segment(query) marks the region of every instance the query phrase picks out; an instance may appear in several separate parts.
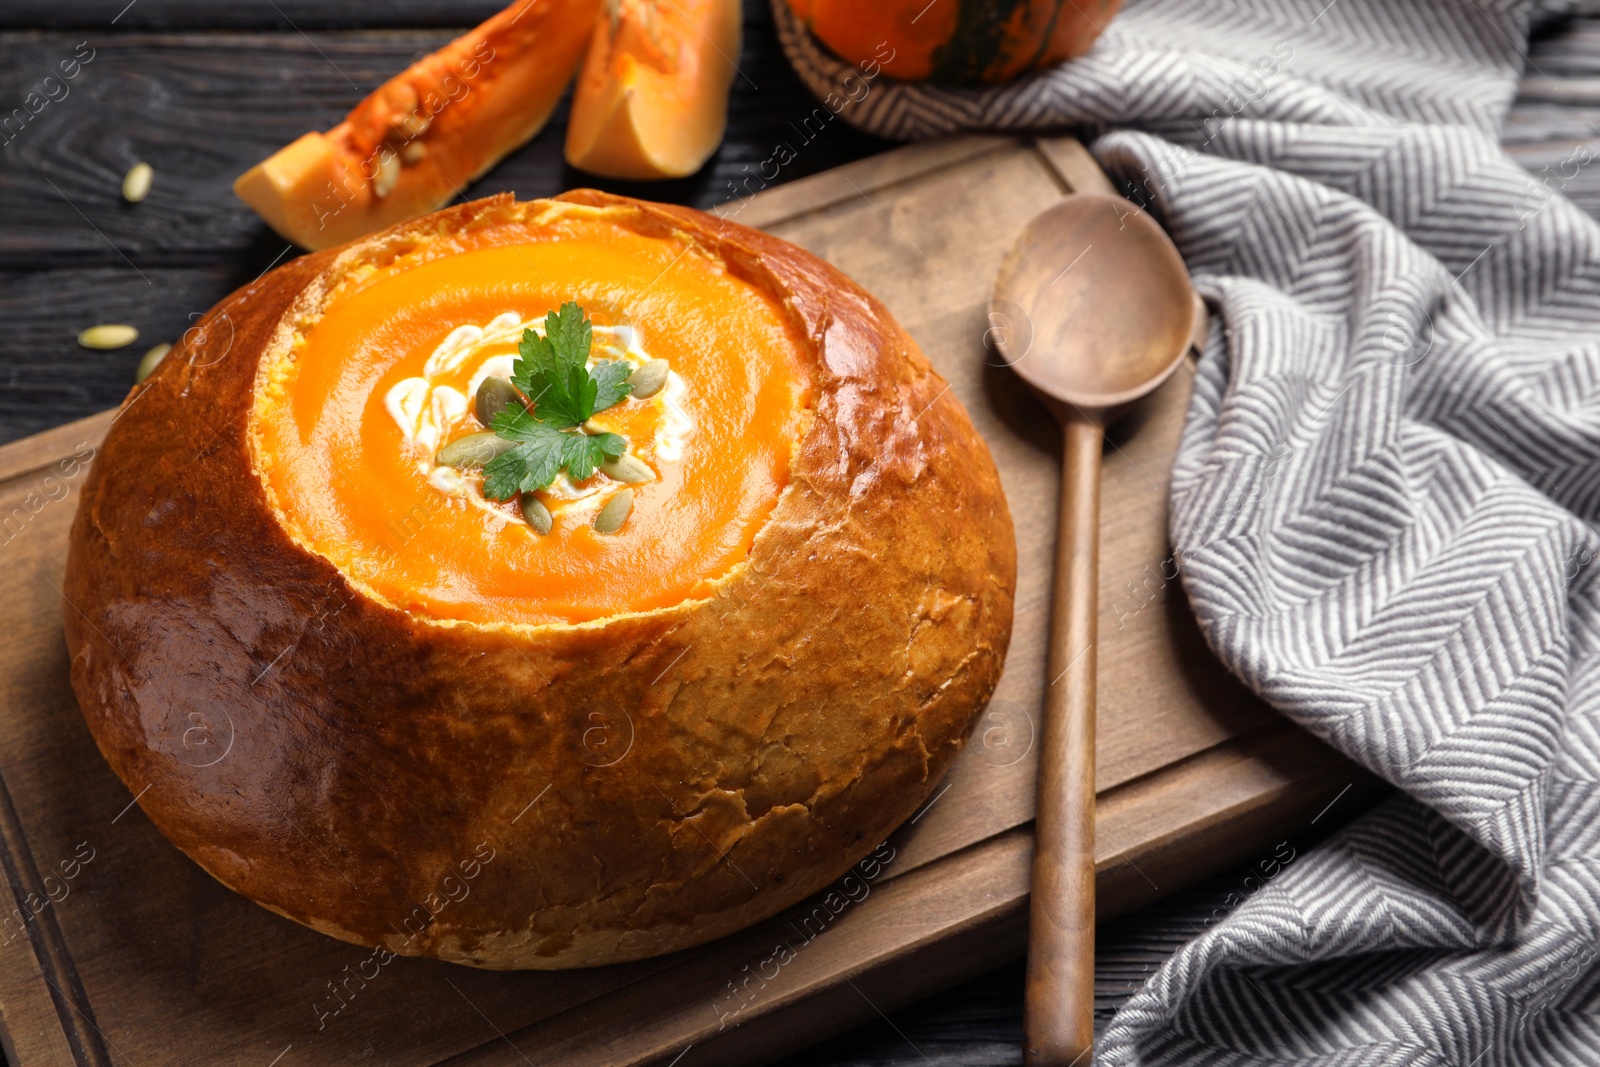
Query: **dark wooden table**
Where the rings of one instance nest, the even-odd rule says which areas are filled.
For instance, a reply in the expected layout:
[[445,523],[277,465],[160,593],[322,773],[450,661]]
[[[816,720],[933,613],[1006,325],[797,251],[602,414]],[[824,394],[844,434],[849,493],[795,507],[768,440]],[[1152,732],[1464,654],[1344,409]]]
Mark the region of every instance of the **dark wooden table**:
[[[502,5],[493,0],[80,0],[0,0],[0,443],[111,407],[126,393],[139,358],[150,344],[177,339],[200,312],[274,263],[296,254],[231,195],[232,177],[301,133],[334,125],[364,92]],[[546,132],[472,188],[474,196],[507,189],[529,198],[587,184],[706,208],[732,196],[731,183],[791,136],[789,122],[815,106],[779,52],[765,0],[746,0],[746,35],[725,144],[702,172],[688,179],[642,186],[597,181],[565,166],[561,151],[567,111],[559,109]],[[1593,213],[1600,213],[1600,168],[1582,164],[1600,155],[1600,0],[1582,0],[1574,17],[1544,30],[1532,46],[1522,92],[1503,132],[1507,149],[1534,174]],[[785,1067],[944,1064],[968,1066],[1020,1063],[1022,968],[1020,962],[839,1037],[788,1061]],[[1154,969],[1240,890],[1242,871],[1217,878],[1101,930],[1096,1013],[1102,1024]],[[834,122],[779,175],[784,182],[880,151],[889,144]],[[84,326],[127,321],[142,331],[138,345],[105,354],[78,348],[74,337]],[[120,199],[121,176],[139,159],[154,164],[156,182],[146,202],[129,206]],[[77,59],[76,77],[46,85],[63,60]]]

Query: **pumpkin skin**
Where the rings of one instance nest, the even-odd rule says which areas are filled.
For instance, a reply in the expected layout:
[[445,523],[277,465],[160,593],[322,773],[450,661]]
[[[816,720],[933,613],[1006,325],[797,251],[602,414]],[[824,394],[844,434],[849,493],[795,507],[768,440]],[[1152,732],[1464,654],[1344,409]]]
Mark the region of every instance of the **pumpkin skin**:
[[933,0],[873,0],[787,0],[791,9],[825,45],[842,58],[858,65],[876,64],[892,78],[963,85],[1000,83],[1037,69],[1080,56],[1087,51],[1122,4],[1120,0]]

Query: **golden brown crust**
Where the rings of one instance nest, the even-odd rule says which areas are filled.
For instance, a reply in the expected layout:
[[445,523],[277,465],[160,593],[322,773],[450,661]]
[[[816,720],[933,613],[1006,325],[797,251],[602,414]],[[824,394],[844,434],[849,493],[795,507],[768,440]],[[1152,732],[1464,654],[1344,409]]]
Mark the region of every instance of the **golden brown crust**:
[[451,208],[336,251],[307,255],[240,290],[212,311],[115,420],[89,479],[73,526],[65,589],[73,687],[102,752],[161,831],[222,882],[274,910],[345,940],[488,968],[553,968],[623,961],[689,946],[756,921],[827,885],[913,812],[946,770],[998,679],[1011,628],[1016,559],[1010,518],[988,450],[915,345],[878,302],[827,264],[783,241],[701,213],[580,190],[560,199],[619,212],[642,232],[677,232],[782,300],[813,345],[813,426],[795,456],[790,484],[747,562],[705,600],[582,626],[492,629],[418,619],[370,600],[283,531],[252,464],[249,421],[258,364],[274,343],[285,343],[293,311],[357,263],[473,226],[511,224],[536,208],[501,197]]

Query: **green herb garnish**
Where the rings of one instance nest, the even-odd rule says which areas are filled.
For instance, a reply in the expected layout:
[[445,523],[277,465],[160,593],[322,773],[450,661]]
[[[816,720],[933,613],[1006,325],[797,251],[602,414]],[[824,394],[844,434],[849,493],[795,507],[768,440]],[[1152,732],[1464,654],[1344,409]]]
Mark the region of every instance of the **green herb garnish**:
[[626,440],[614,433],[591,435],[578,431],[564,431],[541,422],[525,411],[510,407],[494,417],[493,429],[500,437],[518,442],[516,447],[492,460],[485,467],[485,497],[502,501],[550,485],[564,466],[572,478],[580,481],[591,476],[604,459],[620,457],[626,449]]
[[592,345],[592,323],[577,302],[569,301],[545,318],[546,335],[542,339],[531,329],[524,330],[511,380],[533,403],[532,413],[514,404],[495,415],[490,428],[500,437],[517,443],[513,448],[485,465],[485,497],[502,501],[550,485],[563,467],[575,481],[586,479],[608,458],[618,458],[626,449],[626,440],[615,433],[589,434],[574,428],[629,396],[631,365],[621,360],[601,361],[591,371],[587,362]]

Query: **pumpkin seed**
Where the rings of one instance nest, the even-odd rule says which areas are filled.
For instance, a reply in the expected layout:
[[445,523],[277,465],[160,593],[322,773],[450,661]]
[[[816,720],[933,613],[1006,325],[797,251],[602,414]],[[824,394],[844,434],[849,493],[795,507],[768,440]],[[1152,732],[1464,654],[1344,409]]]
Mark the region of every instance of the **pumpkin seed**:
[[648,465],[632,455],[625,454],[615,459],[608,459],[601,464],[600,468],[608,477],[620,482],[634,484],[648,482],[654,480],[654,473]]
[[432,116],[423,108],[418,108],[413,97],[411,105],[403,109],[407,113],[399,114],[390,119],[389,124],[392,139],[399,143],[419,137],[431,126]]
[[593,527],[598,533],[611,534],[620,529],[630,515],[633,504],[633,490],[623,489],[613,496],[599,512],[594,520]]
[[148,350],[137,366],[135,377],[136,385],[146,380],[173,347],[170,343],[163,343],[155,346]]
[[153,168],[148,163],[138,162],[126,173],[122,185],[122,195],[128,203],[137,203],[145,199],[151,188],[153,180]]
[[398,155],[386,148],[381,151],[373,187],[374,193],[380,199],[387,197],[394,189],[398,182],[401,171],[401,165]]
[[649,359],[633,370],[628,380],[632,387],[632,396],[641,399],[647,399],[657,394],[666,384],[669,367],[668,361],[663,359]]
[[523,493],[519,502],[521,512],[526,522],[541,536],[549,534],[553,526],[553,518],[547,507],[532,493]]
[[467,435],[450,442],[441,448],[436,455],[436,460],[440,465],[460,469],[472,469],[482,467],[495,458],[514,447],[515,442],[498,437],[495,433],[485,431]]
[[109,350],[125,347],[135,342],[138,337],[138,331],[134,326],[123,324],[106,324],[94,326],[83,331],[77,337],[78,343],[85,348]]
[[490,426],[495,415],[506,408],[515,405],[522,405],[523,401],[520,393],[507,378],[492,375],[483,379],[476,393],[474,403],[474,414],[478,421],[486,427]]

